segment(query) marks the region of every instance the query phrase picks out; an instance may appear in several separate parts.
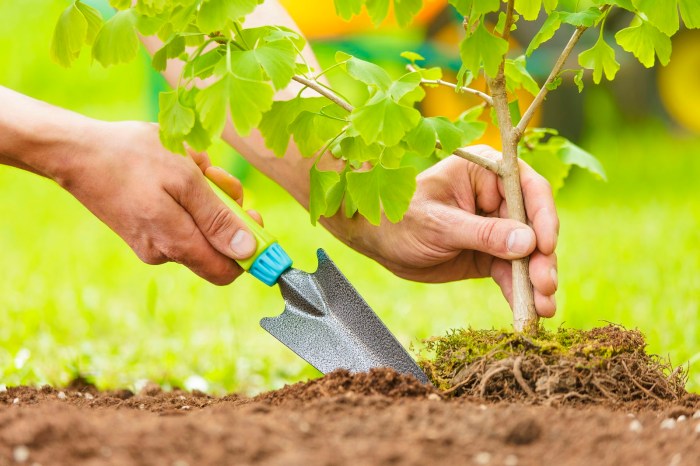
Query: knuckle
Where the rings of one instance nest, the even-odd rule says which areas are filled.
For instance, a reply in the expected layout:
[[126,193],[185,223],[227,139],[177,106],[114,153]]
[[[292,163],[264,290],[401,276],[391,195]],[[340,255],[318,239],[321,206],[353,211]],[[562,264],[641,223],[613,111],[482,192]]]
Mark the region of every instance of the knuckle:
[[478,243],[487,247],[490,249],[503,246],[499,244],[497,225],[495,219],[485,218],[479,223],[476,229],[476,239]]
[[220,206],[215,209],[210,216],[209,220],[205,226],[204,232],[207,237],[217,237],[222,235],[231,230],[235,223],[233,213],[225,206]]
[[159,265],[168,261],[168,258],[156,248],[150,240],[143,240],[132,246],[132,249],[140,260],[146,264],[151,265]]

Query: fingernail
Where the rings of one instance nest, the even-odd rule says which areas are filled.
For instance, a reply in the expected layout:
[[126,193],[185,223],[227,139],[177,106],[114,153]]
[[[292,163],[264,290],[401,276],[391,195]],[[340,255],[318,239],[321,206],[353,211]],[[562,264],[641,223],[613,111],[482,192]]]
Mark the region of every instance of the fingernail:
[[244,259],[250,257],[255,252],[256,242],[251,233],[243,229],[238,229],[234,235],[230,243],[230,247],[236,259]]
[[554,305],[554,309],[556,309],[557,308],[556,297],[555,295],[551,295],[550,299],[551,299],[552,304]]
[[557,269],[553,267],[550,271],[550,275],[552,279],[555,286],[555,289],[558,289],[558,274]]
[[529,252],[534,239],[533,234],[530,230],[522,228],[512,230],[507,240],[507,247],[509,251],[515,254],[522,255],[526,254]]

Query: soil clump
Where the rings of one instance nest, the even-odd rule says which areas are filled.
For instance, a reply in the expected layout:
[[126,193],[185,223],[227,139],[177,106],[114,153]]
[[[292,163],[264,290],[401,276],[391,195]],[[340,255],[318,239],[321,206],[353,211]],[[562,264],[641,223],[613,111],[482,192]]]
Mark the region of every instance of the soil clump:
[[554,332],[542,331],[535,337],[495,330],[455,330],[442,337],[431,338],[425,342],[424,355],[420,363],[434,384],[442,390],[445,396],[461,396],[476,397],[492,401],[517,401],[542,404],[590,404],[655,406],[671,402],[692,405],[698,399],[685,391],[687,373],[682,366],[674,368],[669,361],[645,352],[646,341],[638,330],[628,330],[614,324],[605,327],[583,330],[561,328]]

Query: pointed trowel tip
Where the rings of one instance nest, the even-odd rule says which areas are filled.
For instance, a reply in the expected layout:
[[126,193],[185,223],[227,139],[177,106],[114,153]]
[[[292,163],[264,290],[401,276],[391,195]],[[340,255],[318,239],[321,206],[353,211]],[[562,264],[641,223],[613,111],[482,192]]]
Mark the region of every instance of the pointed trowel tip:
[[330,259],[328,255],[325,251],[324,249],[320,248],[318,249],[317,250],[317,259],[319,263],[319,264],[323,261],[328,260]]

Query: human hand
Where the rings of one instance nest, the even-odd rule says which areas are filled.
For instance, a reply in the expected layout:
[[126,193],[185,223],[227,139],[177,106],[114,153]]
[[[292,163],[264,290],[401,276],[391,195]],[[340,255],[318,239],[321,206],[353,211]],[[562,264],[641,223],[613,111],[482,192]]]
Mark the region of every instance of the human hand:
[[[455,156],[451,156],[422,173],[417,177],[417,190],[404,219],[395,225],[383,219],[381,226],[373,227],[357,217],[345,225],[335,218],[328,222],[329,228],[354,248],[375,259],[397,275],[412,280],[427,282],[445,282],[470,278],[493,277],[512,307],[512,277],[510,260],[532,255],[530,261],[530,272],[535,294],[535,305],[539,316],[552,317],[556,310],[555,292],[558,285],[555,249],[558,235],[559,223],[549,183],[524,162],[520,163],[521,183],[530,226],[508,219],[502,183],[495,174],[475,164]],[[473,146],[468,150],[490,158],[501,158],[500,153],[487,146]]]
[[[212,166],[206,154],[191,151],[188,157],[173,154],[161,146],[156,125],[138,122],[103,123],[96,122],[74,153],[53,177],[126,242],[143,262],[155,265],[170,261],[181,263],[203,278],[219,286],[230,283],[243,272],[233,259],[244,259],[250,257],[256,249],[256,241],[247,228],[217,196],[206,181],[204,173],[238,203],[242,203],[243,191],[240,182],[222,169]],[[260,215],[250,210],[251,215],[260,223]]]

